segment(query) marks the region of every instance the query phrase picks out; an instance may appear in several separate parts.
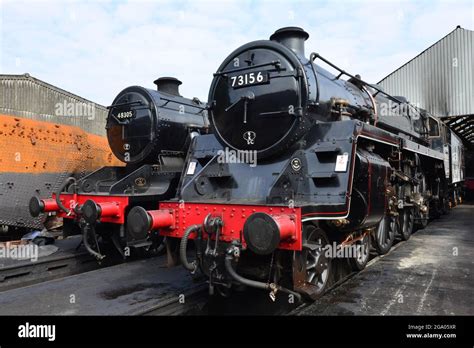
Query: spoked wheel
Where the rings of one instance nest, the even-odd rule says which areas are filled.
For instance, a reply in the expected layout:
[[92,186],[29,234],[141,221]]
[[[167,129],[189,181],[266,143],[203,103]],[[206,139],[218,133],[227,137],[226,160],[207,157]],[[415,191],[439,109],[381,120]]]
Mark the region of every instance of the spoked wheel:
[[359,271],[363,270],[366,266],[368,262],[369,258],[370,246],[370,235],[366,234],[362,239],[354,243],[354,246],[356,246],[357,253],[355,257],[350,257],[349,262],[351,266],[354,271]]
[[395,239],[396,232],[397,228],[397,224],[396,219],[390,216],[386,215],[379,223],[375,231],[374,238],[373,237],[374,247],[380,255],[386,254],[392,246]]
[[413,231],[414,221],[414,213],[413,208],[409,207],[405,207],[399,216],[399,226],[401,239],[405,241],[409,239]]
[[445,197],[444,196],[441,200],[441,214],[444,215],[448,213],[449,211],[449,206],[448,199]]
[[[424,199],[423,198],[422,202],[421,206],[417,209],[416,215],[415,226],[416,229],[423,229],[427,226],[429,222],[430,210],[430,203]],[[426,178],[424,174],[420,179],[420,184],[418,185],[417,192],[423,197],[423,195],[427,190]],[[424,213],[422,209],[426,211]]]
[[304,284],[303,286],[305,295],[311,299],[316,299],[324,293],[328,285],[332,270],[331,258],[326,257],[326,247],[330,245],[329,240],[325,232],[313,225],[309,224],[304,227],[304,236],[306,236],[305,247],[303,251],[298,254],[298,262],[301,267],[301,271],[300,274]]
[[419,211],[418,217],[416,225],[418,229],[423,229],[428,225],[429,221],[429,205],[426,205],[426,212]]

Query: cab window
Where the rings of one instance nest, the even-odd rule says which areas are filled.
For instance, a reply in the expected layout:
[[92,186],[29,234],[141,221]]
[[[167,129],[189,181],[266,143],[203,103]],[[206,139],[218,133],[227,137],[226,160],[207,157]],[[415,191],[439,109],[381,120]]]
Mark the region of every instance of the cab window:
[[440,136],[439,121],[433,117],[429,117],[429,136],[432,137],[438,137]]

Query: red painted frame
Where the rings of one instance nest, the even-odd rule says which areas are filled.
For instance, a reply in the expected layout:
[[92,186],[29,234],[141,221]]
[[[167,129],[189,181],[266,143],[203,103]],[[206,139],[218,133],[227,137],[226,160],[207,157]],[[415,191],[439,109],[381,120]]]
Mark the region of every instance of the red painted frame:
[[[107,196],[89,195],[67,194],[60,194],[60,200],[65,207],[70,208],[74,207],[78,204],[83,205],[87,200],[91,200],[98,204],[103,203],[116,203],[118,207],[116,216],[105,216],[100,218],[100,222],[123,224],[125,223],[125,212],[129,204],[129,198],[125,196]],[[74,219],[76,216],[73,212],[70,216],[61,210],[57,213],[59,217]],[[53,199],[55,196],[53,193]]]
[[[243,246],[247,246],[246,245],[243,235],[243,226],[249,216],[254,213],[259,212],[266,213],[273,216],[282,215],[290,215],[294,216],[296,225],[296,236],[292,239],[286,240],[281,242],[278,248],[288,250],[302,250],[302,235],[301,208],[298,207],[292,208],[285,206],[271,206],[249,205],[225,204],[187,203],[171,202],[161,202],[159,205],[160,210],[169,210],[173,213],[175,220],[174,226],[160,230],[160,235],[169,237],[182,238],[186,229],[190,226],[196,224],[203,224],[205,218],[210,213],[214,216],[219,216],[223,220],[224,224],[220,233],[220,240],[227,242],[238,240],[242,242]],[[196,238],[195,234],[191,234],[190,239]],[[202,235],[205,239],[206,234]]]

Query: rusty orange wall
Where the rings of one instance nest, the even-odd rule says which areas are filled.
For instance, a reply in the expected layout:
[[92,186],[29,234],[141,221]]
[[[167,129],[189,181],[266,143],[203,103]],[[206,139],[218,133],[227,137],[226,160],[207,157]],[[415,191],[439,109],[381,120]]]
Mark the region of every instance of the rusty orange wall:
[[125,165],[112,154],[105,137],[89,134],[77,127],[57,124],[0,114],[0,172],[17,173],[26,173],[35,174],[65,172],[76,173],[85,173],[93,171],[103,166],[120,166]]

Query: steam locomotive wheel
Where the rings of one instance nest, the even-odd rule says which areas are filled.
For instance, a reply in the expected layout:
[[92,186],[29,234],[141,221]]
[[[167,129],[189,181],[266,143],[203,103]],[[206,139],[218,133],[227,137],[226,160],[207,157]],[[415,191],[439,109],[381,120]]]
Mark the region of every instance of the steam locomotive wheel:
[[417,224],[417,228],[419,229],[423,229],[428,225],[429,221],[429,206],[427,203],[426,208],[426,212],[422,213],[424,212],[419,211],[419,216]]
[[[423,210],[421,207],[417,209],[416,220],[415,225],[416,229],[423,229],[428,225],[430,213],[430,206],[429,201],[423,200]],[[423,197],[423,195],[427,190],[426,178],[423,174],[419,181],[420,181],[420,185],[418,185],[418,191]]]
[[444,196],[442,199],[441,197],[441,214],[444,215],[448,213],[449,211],[449,207],[448,198],[447,200]]
[[325,232],[321,229],[317,228],[313,225],[308,225],[304,227],[307,244],[311,246],[302,251],[303,260],[305,269],[305,283],[311,287],[311,298],[315,299],[322,295],[326,289],[328,284],[332,270],[331,263],[331,259],[325,256],[326,247],[330,245],[329,240]]
[[396,236],[397,224],[396,219],[386,214],[385,216],[379,223],[375,231],[374,240],[374,246],[377,252],[381,255],[385,254],[389,251],[392,246]]
[[368,262],[370,253],[370,235],[366,234],[364,238],[358,241],[354,244],[357,248],[357,256],[349,258],[349,262],[353,270],[358,271],[363,270],[366,266]]
[[413,208],[404,208],[402,213],[399,215],[400,219],[399,221],[400,227],[400,233],[401,239],[405,241],[409,239],[413,231],[414,221],[414,213]]

